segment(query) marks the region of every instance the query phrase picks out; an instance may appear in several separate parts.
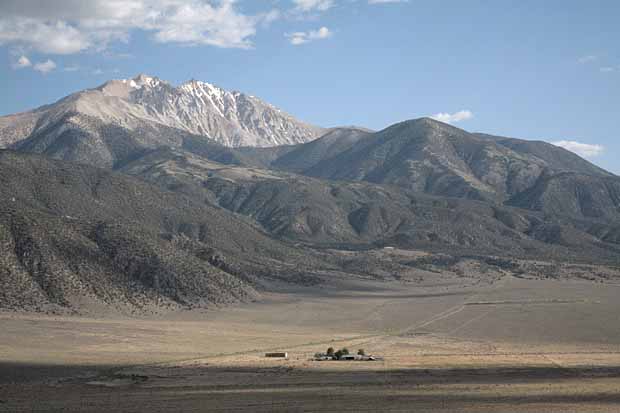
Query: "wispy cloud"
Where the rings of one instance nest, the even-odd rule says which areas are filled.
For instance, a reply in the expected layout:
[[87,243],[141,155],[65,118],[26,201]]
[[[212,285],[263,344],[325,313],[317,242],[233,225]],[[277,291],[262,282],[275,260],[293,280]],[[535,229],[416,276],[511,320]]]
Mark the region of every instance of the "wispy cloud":
[[331,8],[334,4],[334,0],[293,0],[296,9],[303,12],[320,11],[325,11]]
[[598,60],[598,56],[594,55],[586,55],[579,58],[578,59],[578,63],[583,64],[589,63]]
[[450,123],[455,123],[459,122],[473,118],[473,113],[469,110],[462,110],[451,114],[449,113],[438,113],[431,116],[431,118],[442,122],[452,124]]
[[317,30],[313,30],[305,32],[296,32],[285,35],[288,37],[291,44],[296,45],[301,45],[315,40],[319,40],[326,39],[332,36],[334,34],[326,27],[322,27]]
[[33,66],[32,65],[32,64],[28,57],[27,57],[23,55],[18,58],[18,60],[11,66],[15,69],[21,69],[25,68]]
[[561,141],[550,142],[554,145],[561,147],[577,154],[583,157],[592,158],[601,155],[605,150],[604,146],[597,144],[591,144],[583,143],[575,141],[567,140],[559,140]]
[[40,72],[44,74],[46,74],[56,69],[57,66],[55,62],[49,59],[45,60],[47,61],[36,63],[33,67],[33,69]]
[[595,63],[597,63],[599,73],[605,73],[620,72],[620,65],[615,67],[613,63],[607,58],[605,53],[603,57],[596,55],[586,55],[579,58],[578,61],[581,64],[589,64],[590,68]]

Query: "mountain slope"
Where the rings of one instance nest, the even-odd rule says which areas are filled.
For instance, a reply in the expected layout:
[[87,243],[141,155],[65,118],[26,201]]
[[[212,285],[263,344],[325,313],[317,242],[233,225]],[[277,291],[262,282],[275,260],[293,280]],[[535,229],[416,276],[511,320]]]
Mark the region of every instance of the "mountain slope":
[[252,164],[253,160],[242,155],[233,149],[223,146],[203,137],[160,125],[145,123],[138,129],[131,130],[121,126],[106,124],[96,118],[76,113],[68,113],[57,121],[35,131],[28,138],[13,145],[12,148],[20,152],[41,154],[51,158],[82,163],[100,167],[114,169],[147,151],[163,146],[184,148],[206,157],[223,163],[242,164]]
[[362,137],[370,133],[370,130],[356,127],[339,127],[328,129],[326,133],[314,140],[303,144],[277,146],[273,147],[244,147],[234,148],[237,152],[245,157],[254,166],[284,170],[298,173],[302,173],[319,162],[336,155],[349,148]]
[[[50,310],[143,312],[222,305],[255,299],[272,280],[298,284],[312,283],[333,276],[397,277],[400,272],[431,264],[408,259],[396,262],[373,253],[341,253],[333,248],[363,250],[391,246],[430,252],[429,262],[451,266],[463,259],[517,271],[514,259],[553,261],[560,257],[573,263],[620,264],[620,229],[610,207],[617,206],[619,189],[616,178],[604,178],[611,206],[598,215],[583,213],[579,219],[527,204],[529,210],[470,200],[431,196],[394,187],[361,182],[331,182],[285,172],[231,164],[225,165],[181,149],[159,147],[118,166],[122,174],[77,163],[57,161],[38,156],[0,150],[0,249],[0,308]],[[603,189],[583,180],[584,174],[569,178],[597,194]],[[537,190],[521,201],[545,199],[547,191]],[[540,179],[535,189],[555,186]],[[562,269],[552,262],[550,275]]]
[[42,309],[67,308],[81,309],[101,305],[135,310],[148,308],[207,306],[254,299],[257,287],[267,277],[303,282],[303,266],[319,269],[326,266],[305,252],[272,239],[247,220],[206,204],[202,200],[163,190],[134,178],[79,164],[54,161],[37,156],[0,151],[0,178],[3,183],[0,193],[0,305],[4,308],[27,308]]
[[[144,142],[153,146],[152,140],[157,140],[163,131],[175,130],[190,134],[205,136],[213,141],[229,147],[246,146],[265,147],[306,142],[317,137],[322,133],[322,129],[302,122],[255,97],[238,92],[230,92],[207,83],[193,80],[176,87],[157,78],[141,75],[131,80],[112,80],[97,88],[78,92],[50,105],[28,112],[0,118],[0,147],[13,146],[32,136],[50,132],[55,126],[57,136],[63,132],[62,120],[69,117],[91,119],[108,128],[122,128],[140,136]],[[66,127],[79,129],[81,122],[75,122]],[[85,133],[94,133],[86,124]]]
[[384,245],[457,253],[546,258],[561,254],[585,260],[610,258],[620,253],[620,247],[607,233],[606,240],[596,238],[600,231],[598,222],[565,220],[559,223],[541,213],[521,209],[492,205],[483,202],[435,197],[396,188],[366,183],[353,183],[326,181],[277,171],[218,164],[179,150],[160,149],[125,166],[123,171],[188,196],[203,199],[254,220],[270,233],[278,238],[320,246],[343,246],[355,248]]
[[334,128],[319,138],[306,144],[297,145],[294,149],[278,157],[269,165],[275,168],[301,173],[309,169],[324,160],[333,157],[354,146],[357,142],[371,133],[369,130],[358,128],[349,127],[347,128]]
[[610,176],[611,174],[582,158],[576,154],[561,147],[556,146],[547,142],[518,139],[491,135],[479,133],[475,133],[474,135],[481,138],[491,140],[516,152],[523,154],[534,156],[545,161],[553,170],[576,172],[584,174]]
[[[321,178],[360,181],[396,185],[415,191],[437,195],[503,202],[532,187],[543,174],[549,175],[570,170],[572,164],[580,171],[602,177],[612,176],[573,154],[566,154],[564,149],[548,146],[541,150],[541,145],[528,145],[517,140],[499,142],[426,118],[398,123],[377,133],[364,136],[348,149],[333,156],[329,156],[302,172],[307,175]],[[272,164],[287,165],[277,160]],[[314,143],[301,145],[307,147]]]
[[[458,144],[464,143],[465,132],[428,119],[420,119],[397,124],[364,138],[351,148],[332,158],[322,161],[305,172],[311,176],[333,179],[360,180],[377,183],[384,183],[401,186],[419,192],[476,199],[492,198],[495,192],[491,183],[479,178],[470,167],[467,161],[474,154],[468,154],[468,158],[462,157],[464,150],[471,149],[471,153],[481,151],[477,147],[468,148]],[[479,142],[472,142],[475,146]]]
[[596,176],[573,173],[562,173],[552,176],[543,176],[533,187],[506,202],[511,205],[532,210],[542,211],[549,216],[587,218],[611,222],[620,223],[620,178],[610,177],[601,178]]

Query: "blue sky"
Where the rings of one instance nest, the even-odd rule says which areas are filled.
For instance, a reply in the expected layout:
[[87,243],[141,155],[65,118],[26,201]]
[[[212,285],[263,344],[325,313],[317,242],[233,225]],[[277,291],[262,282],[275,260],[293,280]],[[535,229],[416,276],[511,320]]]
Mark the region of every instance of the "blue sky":
[[398,121],[422,116],[444,114],[439,117],[467,130],[561,143],[615,173],[620,173],[620,163],[614,158],[620,154],[620,1],[461,1],[295,0],[260,1],[244,0],[90,0],[2,0],[0,10],[0,114],[14,113],[49,103],[77,90],[98,85],[111,78],[128,78],[144,71],[176,84],[194,78],[256,95],[300,118],[322,126],[357,125],[380,129]]

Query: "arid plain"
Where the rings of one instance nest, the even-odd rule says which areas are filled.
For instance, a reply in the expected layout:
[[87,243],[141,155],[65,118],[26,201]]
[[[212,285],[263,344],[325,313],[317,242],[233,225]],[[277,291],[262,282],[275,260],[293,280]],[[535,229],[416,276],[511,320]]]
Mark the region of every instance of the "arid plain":
[[[330,282],[314,287],[271,286],[279,292],[266,294],[256,303],[227,308],[128,317],[110,314],[104,317],[5,313],[0,317],[0,411],[12,412],[51,411],[197,412],[206,411],[409,411],[426,412],[476,411],[491,412],[611,412],[620,410],[620,283],[567,280],[522,279],[508,275],[483,278],[460,277],[455,274],[420,272],[392,282],[332,277]],[[329,347],[362,349],[383,359],[369,362],[311,361],[312,355]],[[288,360],[265,359],[264,352],[272,350],[288,351]]]

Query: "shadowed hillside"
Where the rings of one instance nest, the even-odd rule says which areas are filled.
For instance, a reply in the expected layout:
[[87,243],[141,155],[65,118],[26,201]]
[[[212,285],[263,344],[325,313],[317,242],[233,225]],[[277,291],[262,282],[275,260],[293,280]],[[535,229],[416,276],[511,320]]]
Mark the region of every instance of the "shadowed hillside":
[[394,187],[361,182],[355,183],[327,181],[278,171],[219,164],[180,150],[159,149],[125,166],[121,172],[137,176],[190,197],[203,198],[230,211],[253,219],[267,231],[278,238],[324,246],[335,245],[362,247],[391,245],[401,247],[473,253],[543,258],[566,254],[576,258],[604,257],[616,254],[620,249],[613,241],[603,243],[596,236],[599,220],[567,220],[559,222],[540,212],[462,199],[431,196]]
[[3,183],[0,193],[0,237],[3,253],[0,259],[0,301],[3,307],[23,307],[41,309],[58,307],[86,308],[90,305],[104,305],[133,308],[147,308],[151,306],[186,306],[220,304],[253,299],[259,278],[288,278],[303,283],[303,266],[321,268],[322,264],[311,256],[272,239],[248,222],[194,198],[163,190],[139,180],[92,167],[3,151],[0,155],[0,178]]
[[[403,122],[376,133],[358,128],[334,128],[317,140],[304,144],[265,148],[227,148],[204,137],[150,122],[136,129],[112,124],[73,112],[37,128],[28,138],[12,145],[20,152],[2,151],[0,158],[1,197],[0,239],[5,253],[0,260],[1,303],[4,308],[75,309],[103,306],[121,311],[218,305],[254,299],[273,280],[297,285],[315,284],[335,275],[394,278],[426,263],[399,261],[373,253],[387,246],[430,253],[434,269],[453,271],[463,259],[518,275],[521,259],[550,262],[543,273],[558,277],[564,270],[554,264],[559,258],[570,263],[618,265],[620,254],[620,179],[573,154],[548,144],[470,133],[427,118]],[[343,250],[362,251],[350,257]]]

